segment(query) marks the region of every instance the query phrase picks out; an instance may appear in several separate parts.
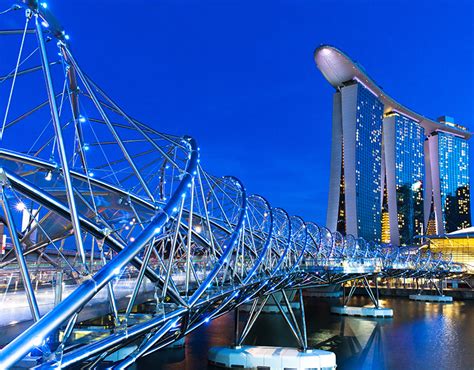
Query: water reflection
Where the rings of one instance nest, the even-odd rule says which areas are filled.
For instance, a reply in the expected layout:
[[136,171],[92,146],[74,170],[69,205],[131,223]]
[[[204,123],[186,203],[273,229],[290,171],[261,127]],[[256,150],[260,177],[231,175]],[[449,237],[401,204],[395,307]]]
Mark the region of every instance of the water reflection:
[[[310,346],[336,352],[338,369],[435,369],[472,369],[474,362],[474,302],[455,302],[451,304],[444,304],[415,302],[404,299],[385,299],[383,305],[394,309],[393,319],[381,319],[359,318],[332,315],[329,311],[330,306],[338,302],[308,297],[305,301]],[[170,370],[185,369],[194,370],[212,368],[207,366],[207,352],[209,347],[217,345],[227,345],[233,342],[233,314],[229,314],[199,329],[187,338],[185,349],[162,350],[139,361],[137,369],[163,369]],[[263,314],[258,320],[246,340],[246,344],[284,346],[297,346],[296,342],[290,333],[282,317],[276,314]],[[370,303],[367,299],[355,296],[352,305],[364,305]]]

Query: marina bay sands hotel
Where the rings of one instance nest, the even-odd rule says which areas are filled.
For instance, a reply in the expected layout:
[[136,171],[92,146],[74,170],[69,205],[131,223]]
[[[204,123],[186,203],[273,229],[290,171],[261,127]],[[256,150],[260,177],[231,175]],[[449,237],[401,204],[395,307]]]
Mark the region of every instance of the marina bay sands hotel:
[[315,62],[326,79],[336,90],[333,96],[331,165],[327,220],[327,227],[332,231],[336,230],[370,240],[380,241],[396,245],[411,244],[417,236],[424,235],[444,234],[471,226],[469,175],[469,139],[471,135],[466,128],[455,123],[453,119],[445,116],[433,121],[405,107],[386,94],[366,73],[363,68],[341,51],[331,46],[322,46],[315,50]]

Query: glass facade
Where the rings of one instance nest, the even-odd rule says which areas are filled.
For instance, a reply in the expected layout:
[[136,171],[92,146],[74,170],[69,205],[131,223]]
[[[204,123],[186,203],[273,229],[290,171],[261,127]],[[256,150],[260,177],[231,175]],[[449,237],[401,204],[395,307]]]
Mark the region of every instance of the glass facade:
[[356,192],[357,224],[359,236],[367,240],[380,241],[381,235],[381,152],[383,109],[383,105],[378,98],[362,85],[358,83],[357,102],[356,125],[356,146],[355,150]]
[[442,211],[444,218],[445,232],[450,232],[471,226],[470,203],[469,172],[469,147],[468,143],[465,139],[443,132],[438,132],[438,155],[440,175],[440,184],[442,207]]
[[398,224],[401,244],[407,244],[412,242],[412,237],[423,234],[423,189],[424,163],[424,129],[415,121],[402,115],[395,114],[395,172]]

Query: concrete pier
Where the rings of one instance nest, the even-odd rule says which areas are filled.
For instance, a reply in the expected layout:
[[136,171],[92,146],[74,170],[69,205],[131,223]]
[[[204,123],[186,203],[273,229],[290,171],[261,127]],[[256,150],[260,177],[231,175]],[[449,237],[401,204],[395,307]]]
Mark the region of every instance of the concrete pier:
[[209,350],[208,357],[209,363],[214,366],[229,368],[259,369],[272,370],[296,369],[301,370],[306,369],[331,370],[336,369],[336,357],[334,353],[328,351],[318,350],[310,350],[303,352],[295,348],[256,346],[242,346],[237,348],[227,347],[213,347]]
[[410,300],[421,301],[436,302],[443,303],[451,303],[453,302],[453,298],[454,297],[442,295],[444,296],[436,295],[427,295],[416,294],[412,295],[408,295]]
[[346,306],[331,306],[331,313],[342,315],[352,316],[371,317],[393,317],[393,310],[390,308],[384,308],[380,307],[378,308],[371,306],[362,307]]

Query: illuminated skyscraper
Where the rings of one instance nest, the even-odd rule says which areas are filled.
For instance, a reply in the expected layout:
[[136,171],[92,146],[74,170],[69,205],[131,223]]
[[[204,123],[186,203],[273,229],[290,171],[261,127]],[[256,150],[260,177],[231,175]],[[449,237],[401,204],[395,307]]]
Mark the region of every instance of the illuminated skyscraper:
[[[426,146],[426,151],[429,152],[431,171],[431,182],[427,182],[430,187],[426,190],[433,195],[430,201],[434,202],[435,214],[435,221],[438,233],[452,232],[464,228],[471,226],[470,201],[469,172],[469,144],[464,137],[446,131],[438,130],[429,135]],[[451,117],[442,117],[438,120],[449,127],[459,127]],[[436,212],[437,207],[442,212]],[[424,207],[428,207],[428,203]]]
[[332,173],[331,180],[334,184],[330,190],[331,206],[329,223],[332,228],[371,240],[380,240],[381,227],[380,222],[381,171],[382,151],[381,142],[382,128],[383,106],[374,94],[360,83],[350,83],[340,87],[334,96],[333,136]]
[[338,49],[330,46],[321,46],[315,52],[315,61],[321,72],[336,90],[333,97],[333,111],[330,186],[328,199],[327,226],[330,230],[337,230],[370,240],[389,242],[396,245],[413,243],[413,237],[426,234],[428,225],[434,225],[438,234],[470,226],[471,222],[470,212],[468,140],[471,135],[464,127],[457,125],[449,118],[433,121],[410,110],[389,97],[366,73],[363,68]]
[[413,237],[423,233],[423,197],[424,163],[424,130],[415,120],[394,112],[390,112],[385,115],[383,126],[383,137],[385,160],[385,175],[387,191],[387,207],[389,212],[390,242],[396,245],[410,243]]

